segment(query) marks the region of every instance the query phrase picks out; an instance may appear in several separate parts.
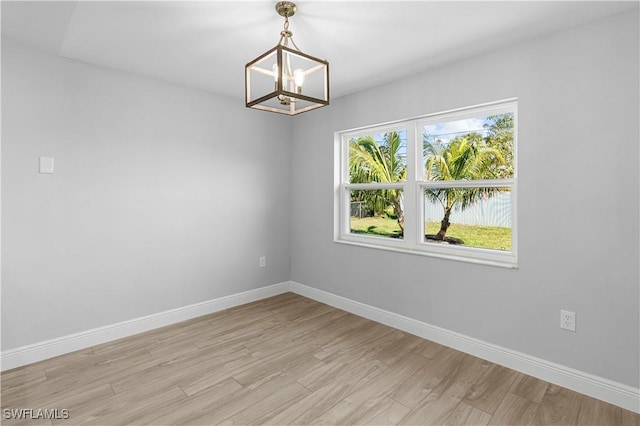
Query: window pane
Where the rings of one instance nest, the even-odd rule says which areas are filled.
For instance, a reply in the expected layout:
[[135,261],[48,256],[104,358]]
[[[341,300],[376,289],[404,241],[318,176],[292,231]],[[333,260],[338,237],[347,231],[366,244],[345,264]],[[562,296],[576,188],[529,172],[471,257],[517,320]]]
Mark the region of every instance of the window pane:
[[402,194],[402,190],[398,189],[391,189],[387,190],[356,190],[350,191],[350,232],[354,234],[359,234],[383,237],[402,239],[404,222]]
[[423,155],[424,179],[432,181],[445,180],[452,180],[505,179],[514,177],[514,115],[511,111],[503,114],[483,116],[461,120],[449,121],[423,126]]
[[378,133],[351,139],[349,141],[349,183],[364,183],[377,182],[384,183],[401,182],[406,180],[406,130],[384,133]]
[[451,189],[429,189],[425,190],[424,204],[425,242],[436,244],[447,244],[507,251],[511,251],[512,203],[511,190],[507,188],[455,188]]

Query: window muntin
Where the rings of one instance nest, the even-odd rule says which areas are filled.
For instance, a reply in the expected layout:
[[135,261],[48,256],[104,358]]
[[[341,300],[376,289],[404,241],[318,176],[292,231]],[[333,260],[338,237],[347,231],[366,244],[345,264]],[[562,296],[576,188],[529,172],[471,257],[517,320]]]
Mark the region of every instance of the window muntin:
[[[509,267],[517,267],[516,186],[516,140],[517,104],[515,99],[440,113],[384,125],[336,133],[336,219],[335,241],[424,255]],[[386,173],[387,178],[364,178],[353,159],[361,154],[353,151],[354,143],[368,138],[369,152],[386,149],[392,136],[397,143],[394,149],[398,159],[394,164],[402,169],[402,173]],[[443,239],[438,239],[448,206],[450,225],[446,228]],[[372,199],[378,204],[374,210]],[[464,243],[455,244],[456,238]],[[395,193],[395,204],[391,199]]]

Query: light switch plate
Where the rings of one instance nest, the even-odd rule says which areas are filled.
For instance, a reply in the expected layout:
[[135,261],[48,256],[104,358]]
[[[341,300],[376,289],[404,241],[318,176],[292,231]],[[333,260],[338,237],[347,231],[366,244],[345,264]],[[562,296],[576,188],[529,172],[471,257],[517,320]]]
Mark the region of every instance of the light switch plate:
[[54,173],[54,158],[50,157],[39,157],[39,172],[45,174],[50,174]]

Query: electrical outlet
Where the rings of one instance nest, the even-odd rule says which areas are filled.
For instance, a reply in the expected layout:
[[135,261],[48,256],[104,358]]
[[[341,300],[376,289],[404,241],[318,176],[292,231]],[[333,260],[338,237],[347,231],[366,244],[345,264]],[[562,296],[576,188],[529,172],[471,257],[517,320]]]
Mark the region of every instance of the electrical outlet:
[[560,310],[560,327],[567,330],[575,332],[576,330],[576,316],[575,312]]
[[263,256],[259,258],[259,266],[262,268],[266,267],[266,258],[267,257]]

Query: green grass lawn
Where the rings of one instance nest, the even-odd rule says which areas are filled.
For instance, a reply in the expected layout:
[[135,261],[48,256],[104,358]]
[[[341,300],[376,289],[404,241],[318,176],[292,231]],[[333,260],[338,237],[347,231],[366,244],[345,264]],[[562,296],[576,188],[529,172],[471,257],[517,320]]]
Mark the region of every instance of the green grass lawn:
[[[511,228],[468,225],[463,225],[453,223],[450,227],[447,233],[447,237],[455,237],[463,240],[465,246],[503,250],[511,250]],[[400,233],[400,229],[395,219],[391,219],[384,217],[375,217],[359,218],[351,217],[351,233],[375,235],[386,237],[397,237]],[[436,234],[440,227],[440,222],[426,222],[426,234]]]
[[387,237],[396,237],[400,235],[401,230],[397,222],[397,220],[384,217],[367,217],[361,218],[351,217],[351,232],[354,233],[375,235]]

